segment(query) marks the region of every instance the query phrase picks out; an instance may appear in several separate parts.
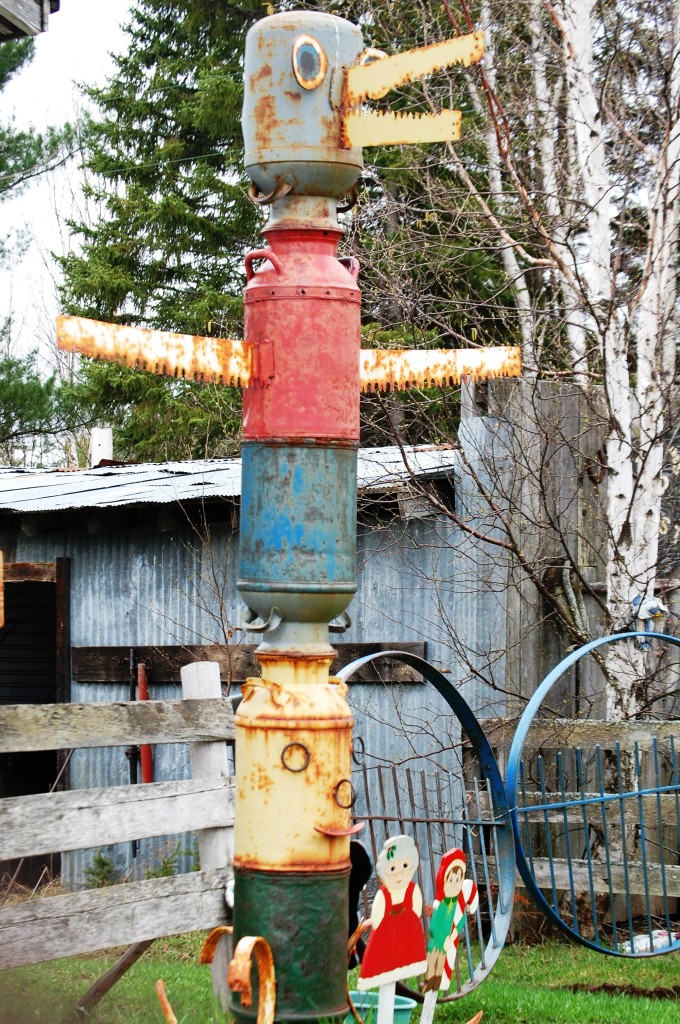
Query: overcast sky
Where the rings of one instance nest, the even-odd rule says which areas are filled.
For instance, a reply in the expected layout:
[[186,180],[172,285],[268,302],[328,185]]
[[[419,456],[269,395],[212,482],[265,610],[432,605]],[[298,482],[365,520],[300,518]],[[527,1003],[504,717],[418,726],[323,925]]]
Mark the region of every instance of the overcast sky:
[[[32,125],[41,130],[47,125],[73,121],[82,105],[78,92],[78,83],[101,84],[114,70],[109,53],[123,51],[126,39],[119,26],[126,21],[130,0],[61,0],[60,10],[49,18],[49,30],[37,37],[34,61],[10,83],[0,96],[0,116],[5,123],[13,116],[17,129]],[[62,219],[71,213],[74,192],[77,201],[78,183],[72,170],[69,176],[55,175],[41,178],[18,199],[4,202],[0,208],[3,235],[9,230],[24,230],[32,240],[28,252],[22,261],[0,275],[0,319],[11,310],[18,347],[23,351],[44,343],[49,326],[57,312],[49,255],[50,250],[64,251],[67,240]]]
[[49,17],[49,29],[35,38],[36,52],[32,64],[7,86],[2,95],[2,112],[13,111],[21,124],[30,122],[39,127],[73,117],[75,108],[75,83],[101,82],[112,69],[109,52],[119,52],[126,42],[119,25],[126,21],[130,0],[61,0],[60,10]]

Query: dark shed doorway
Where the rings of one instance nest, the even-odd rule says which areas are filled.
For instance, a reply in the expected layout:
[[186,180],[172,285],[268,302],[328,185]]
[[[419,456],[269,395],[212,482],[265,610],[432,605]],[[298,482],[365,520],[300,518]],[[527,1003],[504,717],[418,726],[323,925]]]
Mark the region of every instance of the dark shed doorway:
[[[0,629],[0,704],[49,704],[67,702],[70,696],[69,559],[59,559],[48,563],[6,563],[4,567],[4,624]],[[27,752],[0,753],[0,799],[47,792],[54,788],[66,788],[66,751],[31,751]],[[59,874],[61,858],[57,855],[25,858],[21,861],[0,861],[0,888],[4,890],[9,883],[33,887],[41,881],[51,880]]]

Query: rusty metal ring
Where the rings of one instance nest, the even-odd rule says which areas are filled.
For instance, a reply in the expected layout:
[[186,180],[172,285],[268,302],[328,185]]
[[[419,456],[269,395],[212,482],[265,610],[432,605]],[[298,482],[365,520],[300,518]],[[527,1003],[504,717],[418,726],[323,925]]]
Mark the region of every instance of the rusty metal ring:
[[344,213],[349,212],[352,208],[358,204],[358,193],[356,185],[353,185],[349,190],[347,194],[347,202],[341,205],[337,205],[337,213]]
[[278,180],[275,188],[267,195],[262,194],[255,182],[251,181],[248,193],[248,198],[257,206],[268,205],[288,195],[296,185],[295,179],[288,172],[284,172]]
[[[306,770],[311,760],[311,754],[308,747],[303,743],[298,741],[294,741],[287,744],[284,747],[281,753],[281,762],[286,769],[294,773],[298,773]],[[286,752],[295,747],[300,748],[306,756],[304,763],[301,767],[291,767],[286,761]]]
[[353,738],[351,754],[353,762],[359,766],[363,765],[365,758],[365,743],[362,737],[358,736]]
[[[343,809],[350,809],[356,803],[357,795],[353,785],[350,779],[342,778],[336,785],[333,792],[334,800],[339,807]],[[350,788],[350,801],[347,803],[342,803],[339,797],[339,789],[346,782]]]

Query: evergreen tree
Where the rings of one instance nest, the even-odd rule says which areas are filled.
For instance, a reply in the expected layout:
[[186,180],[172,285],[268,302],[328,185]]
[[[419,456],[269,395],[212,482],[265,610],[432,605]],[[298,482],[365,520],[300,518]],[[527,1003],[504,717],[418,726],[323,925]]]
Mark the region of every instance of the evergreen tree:
[[[89,175],[85,194],[99,214],[95,222],[70,224],[82,247],[62,260],[64,279],[62,301],[66,312],[106,320],[194,334],[239,336],[242,320],[243,255],[258,242],[261,216],[247,198],[248,182],[243,171],[240,120],[242,100],[242,60],[245,32],[262,12],[256,2],[200,4],[162,0],[137,0],[130,13],[128,51],[115,59],[116,73],[104,88],[86,90],[97,109],[83,130],[84,163]],[[113,422],[116,455],[128,459],[203,457],[231,453],[240,422],[240,393],[218,385],[171,381],[84,360],[70,394],[71,409],[90,422]]]
[[[0,202],[14,195],[38,174],[54,166],[65,159],[69,152],[73,136],[72,130],[68,125],[60,129],[49,129],[43,134],[30,128],[22,130],[16,128],[14,120],[0,124]],[[10,41],[0,45],[0,92],[31,60],[34,54],[34,41],[30,38],[17,41]],[[7,239],[0,239],[0,260],[7,256]]]
[[[34,464],[40,461],[54,439],[54,429],[57,418],[57,389],[54,375],[46,379],[36,370],[36,353],[31,353],[21,358],[7,355],[0,358],[0,461],[5,464]],[[0,333],[6,331],[6,324]]]
[[87,120],[83,132],[84,164],[90,175],[85,194],[99,214],[94,222],[70,225],[82,242],[81,251],[64,258],[64,306],[67,311],[97,318],[191,333],[238,330],[243,255],[258,236],[258,212],[249,202],[241,161],[240,111],[242,100],[241,58],[245,31],[257,17],[258,4],[221,5],[224,21],[217,26],[188,15],[182,4],[165,0],[136,0],[127,29],[129,48],[115,59],[116,73],[104,88],[86,90],[99,112]]

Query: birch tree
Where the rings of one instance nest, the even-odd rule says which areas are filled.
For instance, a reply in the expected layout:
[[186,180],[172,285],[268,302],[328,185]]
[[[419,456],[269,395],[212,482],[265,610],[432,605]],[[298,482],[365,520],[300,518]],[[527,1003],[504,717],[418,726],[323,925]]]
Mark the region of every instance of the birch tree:
[[[476,9],[444,0],[442,14],[422,3],[409,11],[414,44],[483,26],[487,42],[483,65],[411,87],[410,100],[429,110],[453,103],[464,110],[464,141],[447,147],[438,166],[413,156],[441,238],[451,238],[463,223],[486,253],[490,276],[502,271],[503,283],[495,288],[496,329],[470,311],[467,328],[423,301],[415,316],[422,331],[431,328],[453,345],[517,340],[523,348],[525,407],[531,415],[535,387],[544,382],[570,382],[591,410],[603,442],[597,456],[597,500],[604,536],[599,590],[582,571],[577,548],[562,533],[542,477],[541,460],[548,450],[550,425],[535,419],[533,444],[515,449],[517,488],[480,483],[480,492],[502,527],[501,549],[515,561],[543,598],[571,644],[585,643],[601,629],[617,633],[637,623],[633,604],[655,599],[660,538],[669,525],[661,516],[664,452],[674,404],[677,296],[680,81],[680,4],[667,0],[653,7],[625,0],[596,4],[590,0],[527,0],[519,5],[486,0]],[[608,646],[600,662],[606,678],[606,715],[613,719],[651,712],[641,683],[650,673],[650,656],[632,643]],[[364,288],[371,309],[371,277],[383,291],[375,317],[387,328],[386,309],[404,309],[409,292],[406,263],[399,274],[370,267]],[[395,202],[394,178],[379,158],[367,171],[387,179],[381,198],[395,224],[410,221],[410,240],[401,232],[402,251],[413,254],[418,222],[405,199]],[[372,9],[366,20],[377,47],[404,37],[404,7],[400,22]],[[356,249],[362,248],[361,217],[367,233],[379,207],[370,194],[354,225]],[[455,270],[430,241],[426,257],[441,283]],[[528,522],[552,532],[549,549],[524,544]],[[601,612],[599,624],[588,622],[580,593],[590,594]],[[566,569],[567,596],[549,583],[556,565]],[[433,415],[430,405],[429,437],[441,437],[443,414]],[[577,459],[579,438],[570,438]],[[447,174],[457,180],[447,191]]]

